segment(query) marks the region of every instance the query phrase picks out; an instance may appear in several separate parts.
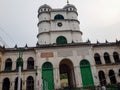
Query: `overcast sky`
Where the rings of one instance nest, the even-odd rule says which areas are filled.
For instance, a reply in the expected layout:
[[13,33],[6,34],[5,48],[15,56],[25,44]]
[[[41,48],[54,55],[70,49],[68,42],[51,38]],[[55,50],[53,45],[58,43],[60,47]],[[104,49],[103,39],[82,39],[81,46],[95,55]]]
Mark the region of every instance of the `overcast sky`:
[[[35,46],[37,41],[37,37],[36,37],[38,32],[37,23],[38,23],[37,12],[39,7],[44,4],[48,4],[49,5],[53,8],[63,8],[66,4],[67,0],[0,0],[0,36],[10,47],[14,47],[15,43],[16,44],[19,46],[25,46],[25,44],[28,44],[28,46]],[[105,42],[105,40],[108,40],[110,42],[115,42],[117,38],[119,41],[120,39],[120,0],[69,0],[69,3],[75,5],[78,11],[79,16],[78,17],[78,18],[80,22],[80,29],[83,33],[83,35],[82,37],[84,42],[88,40],[88,39],[93,43],[97,41],[97,40],[101,42]]]

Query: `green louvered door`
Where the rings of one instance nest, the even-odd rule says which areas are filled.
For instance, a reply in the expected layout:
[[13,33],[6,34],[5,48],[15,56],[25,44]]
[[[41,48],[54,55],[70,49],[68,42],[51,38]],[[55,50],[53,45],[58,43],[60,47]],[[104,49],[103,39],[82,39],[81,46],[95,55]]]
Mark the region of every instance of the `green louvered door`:
[[81,72],[82,82],[83,86],[93,86],[94,84],[91,70],[90,63],[86,60],[82,60],[80,63],[80,68]]
[[42,80],[43,86],[43,90],[54,90],[54,84],[53,71],[53,67],[51,63],[47,62],[43,64],[42,69]]

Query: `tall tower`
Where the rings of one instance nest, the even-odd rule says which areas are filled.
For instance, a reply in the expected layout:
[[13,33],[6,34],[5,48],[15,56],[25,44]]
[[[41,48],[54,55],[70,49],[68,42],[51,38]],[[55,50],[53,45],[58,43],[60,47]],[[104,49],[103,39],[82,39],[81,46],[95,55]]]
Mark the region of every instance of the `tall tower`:
[[39,45],[40,44],[54,44],[52,43],[61,44],[65,44],[74,42],[75,43],[82,42],[82,32],[80,30],[79,25],[80,23],[77,18],[78,16],[77,10],[75,6],[71,4],[68,4],[63,7],[64,8],[58,9],[53,9],[49,6],[45,4],[41,6],[40,7],[38,11],[38,17],[39,21],[38,26],[38,34],[37,36]]

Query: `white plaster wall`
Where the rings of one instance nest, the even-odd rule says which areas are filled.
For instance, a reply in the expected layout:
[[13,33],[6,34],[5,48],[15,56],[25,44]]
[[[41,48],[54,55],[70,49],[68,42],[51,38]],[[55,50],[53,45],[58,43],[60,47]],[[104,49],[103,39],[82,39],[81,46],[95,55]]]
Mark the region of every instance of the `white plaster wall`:
[[[68,21],[62,20],[54,20],[56,21],[51,21],[51,31],[58,31],[61,30],[59,31],[64,30],[70,30]],[[57,25],[60,21],[62,24],[62,26],[60,27]]]
[[74,12],[69,12],[67,13],[68,19],[73,19],[77,20],[77,14]]
[[50,44],[50,37],[49,33],[44,33],[40,35],[39,35],[38,39],[38,43],[41,44]]
[[50,20],[50,14],[48,13],[41,13],[38,18],[40,22],[41,21],[46,20]]
[[72,32],[73,41],[76,43],[82,42],[82,36],[80,32]]
[[51,27],[49,22],[43,22],[39,24],[38,28],[39,30],[38,29],[39,32],[38,33],[46,32],[50,32],[49,31]]

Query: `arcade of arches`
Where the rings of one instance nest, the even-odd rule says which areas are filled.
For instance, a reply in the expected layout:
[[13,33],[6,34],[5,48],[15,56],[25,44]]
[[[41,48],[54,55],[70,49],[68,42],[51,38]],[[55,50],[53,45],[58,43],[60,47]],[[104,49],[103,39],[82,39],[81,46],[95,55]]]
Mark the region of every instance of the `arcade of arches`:
[[[74,66],[72,61],[68,59],[64,59],[60,61],[59,66],[59,70],[60,76],[61,86],[64,87],[68,87],[72,88],[77,86],[76,83],[76,79],[79,79],[75,77],[75,71]],[[46,90],[46,86],[48,86],[48,89],[53,90],[54,88],[54,68],[51,62],[47,62],[43,63],[43,64],[41,68],[42,68],[42,79],[43,89]],[[93,74],[92,70],[91,68],[93,67],[89,64],[91,63],[87,60],[81,60],[79,64],[79,68],[81,76],[82,84],[84,86],[92,86],[94,85]],[[114,70],[110,69],[108,73],[108,77],[106,77],[106,73],[104,71],[100,70],[98,73],[98,76],[99,82],[97,82],[101,85],[106,85],[107,83],[107,82],[106,78],[110,77],[109,78],[111,84],[116,84],[117,82],[116,76]],[[26,78],[26,90],[34,90],[34,78],[31,76],[30,76]],[[11,83],[10,79],[6,77],[6,78],[3,79],[2,88],[2,90],[10,90],[10,83]],[[18,78],[15,79],[14,89],[17,90],[17,84]],[[66,80],[65,84],[62,84],[62,79],[65,79]],[[21,89],[22,87],[22,86],[21,84]],[[21,82],[22,83],[22,79]]]

